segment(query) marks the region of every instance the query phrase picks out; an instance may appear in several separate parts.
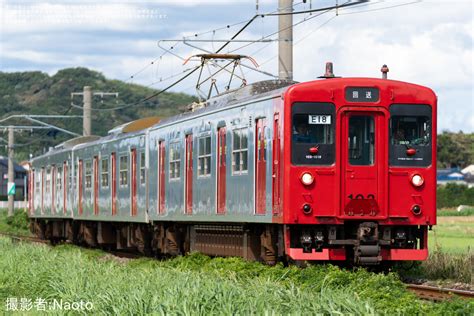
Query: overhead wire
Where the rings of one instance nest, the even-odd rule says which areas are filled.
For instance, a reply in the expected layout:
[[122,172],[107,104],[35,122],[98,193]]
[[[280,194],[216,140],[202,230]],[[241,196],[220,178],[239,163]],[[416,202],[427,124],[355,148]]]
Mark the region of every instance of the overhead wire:
[[[341,13],[340,15],[349,15],[363,13],[369,12],[380,11],[393,8],[398,7],[420,3],[423,1],[421,0],[418,0],[410,2],[395,5],[379,8],[371,9],[360,11],[349,12],[345,13]],[[375,4],[378,4],[383,2],[379,2]]]
[[[158,61],[158,62],[167,54],[171,52],[169,51],[173,49],[182,42],[178,41],[171,45],[169,50],[165,50],[161,55],[154,59],[146,65],[122,81],[127,82],[136,78],[136,76],[140,74],[153,65]],[[183,39],[188,39],[193,37],[197,37],[211,33],[215,34],[216,30],[217,31],[228,29],[248,22],[254,19],[254,18],[244,20],[218,28],[203,32],[192,34],[194,35],[183,36]],[[302,1],[287,7],[295,7],[303,3]],[[272,14],[279,11],[277,10],[269,13]],[[257,15],[257,17],[263,17],[263,15]]]
[[[139,101],[121,106],[109,109],[93,109],[96,110],[102,110],[106,111],[119,110],[140,104],[145,102],[165,92],[187,78],[201,67],[201,65],[191,68],[190,72],[175,82],[145,98]],[[309,10],[305,10],[297,13],[309,13],[323,11],[319,14],[305,18],[289,27],[282,30],[279,30],[268,35],[264,38],[277,34],[282,31],[295,26],[319,16],[334,9],[355,5],[356,4],[365,2],[365,0],[358,1],[358,3],[353,3],[352,4],[350,0],[341,5],[338,5],[331,7]],[[249,26],[256,18],[266,16],[273,16],[291,14],[293,13],[270,13],[268,14],[258,14],[254,15],[251,19],[233,24],[235,25],[244,24],[229,40],[218,49],[215,53],[219,53],[225,48]],[[235,49],[228,51],[232,52],[249,46],[255,43],[250,43]],[[149,65],[141,69],[137,73],[144,71]],[[75,107],[83,108],[76,105]],[[206,34],[206,32],[200,34]]]
[[[316,28],[311,30],[311,31],[302,37],[302,38],[295,42],[294,46],[298,45],[301,42],[315,32],[327,24],[339,15],[345,15],[375,11],[379,11],[392,8],[397,7],[413,4],[420,2],[422,1],[420,0],[416,0],[418,1],[413,1],[408,3],[398,4],[396,5],[373,9],[361,11],[344,13],[338,13],[338,15],[333,16],[323,23]],[[372,2],[361,4],[361,6],[377,5],[378,4],[385,3],[382,1],[378,1],[380,2]],[[277,55],[275,55],[260,63],[260,67],[266,64],[270,61],[277,57]],[[327,11],[320,14],[318,15],[321,15],[328,12],[329,11]],[[311,19],[306,19],[307,22]],[[346,9],[348,8],[343,8]]]

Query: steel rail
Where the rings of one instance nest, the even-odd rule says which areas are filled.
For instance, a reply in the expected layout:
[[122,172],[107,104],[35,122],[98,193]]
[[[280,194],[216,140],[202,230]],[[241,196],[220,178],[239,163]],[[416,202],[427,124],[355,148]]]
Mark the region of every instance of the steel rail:
[[449,299],[455,297],[459,297],[465,299],[474,299],[474,291],[444,288],[441,288],[433,286],[413,284],[406,284],[408,290],[412,292],[417,296],[422,299],[436,301],[441,301]]

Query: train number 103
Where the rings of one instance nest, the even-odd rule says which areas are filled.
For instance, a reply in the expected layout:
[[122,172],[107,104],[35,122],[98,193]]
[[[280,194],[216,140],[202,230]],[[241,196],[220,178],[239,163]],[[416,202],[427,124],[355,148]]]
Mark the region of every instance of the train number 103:
[[367,199],[375,199],[375,198],[374,194],[368,194],[365,198],[363,194],[358,194],[354,196],[355,195],[351,194],[347,197],[352,200],[353,199],[358,199],[362,200]]

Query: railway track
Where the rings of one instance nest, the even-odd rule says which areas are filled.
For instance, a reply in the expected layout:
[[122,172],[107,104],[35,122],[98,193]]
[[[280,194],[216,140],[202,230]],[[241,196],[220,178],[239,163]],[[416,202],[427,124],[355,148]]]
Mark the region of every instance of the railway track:
[[[441,288],[433,286],[414,284],[406,283],[407,289],[412,292],[416,295],[421,299],[429,300],[434,301],[441,301],[449,299],[455,297],[459,297],[465,299],[474,299],[474,291],[462,290],[445,288]],[[11,238],[12,242],[25,242],[46,244],[50,244],[49,241],[30,236],[25,236],[17,235],[9,233],[0,233],[0,236]],[[129,252],[110,250],[111,251],[104,250],[108,253],[114,256],[122,258],[127,258],[131,259],[136,258],[143,257],[144,255]]]
[[413,284],[406,284],[408,290],[414,293],[420,298],[422,299],[436,301],[441,301],[449,299],[455,297],[459,297],[465,299],[474,299],[474,291],[461,290],[455,289],[441,288],[433,286]]
[[3,237],[11,238],[12,242],[18,242],[22,241],[34,243],[49,244],[51,243],[47,240],[44,240],[37,237],[29,236],[17,235],[9,233],[6,233],[0,232],[0,236]]

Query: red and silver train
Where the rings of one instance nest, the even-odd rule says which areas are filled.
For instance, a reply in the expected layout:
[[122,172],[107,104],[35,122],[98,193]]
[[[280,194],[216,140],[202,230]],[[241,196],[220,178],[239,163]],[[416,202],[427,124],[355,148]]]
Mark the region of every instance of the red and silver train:
[[428,255],[428,229],[436,223],[436,115],[437,97],[429,88],[405,82],[370,78],[333,78],[301,83],[285,81],[263,81],[220,95],[207,101],[204,108],[159,121],[153,118],[144,119],[117,127],[104,137],[84,137],[65,142],[31,161],[29,213],[32,231],[42,237],[53,240],[68,240],[93,246],[122,249],[136,249],[146,253],[175,255],[193,251],[215,256],[236,256],[273,263],[280,260],[347,261],[362,265],[404,260],[425,260]]

